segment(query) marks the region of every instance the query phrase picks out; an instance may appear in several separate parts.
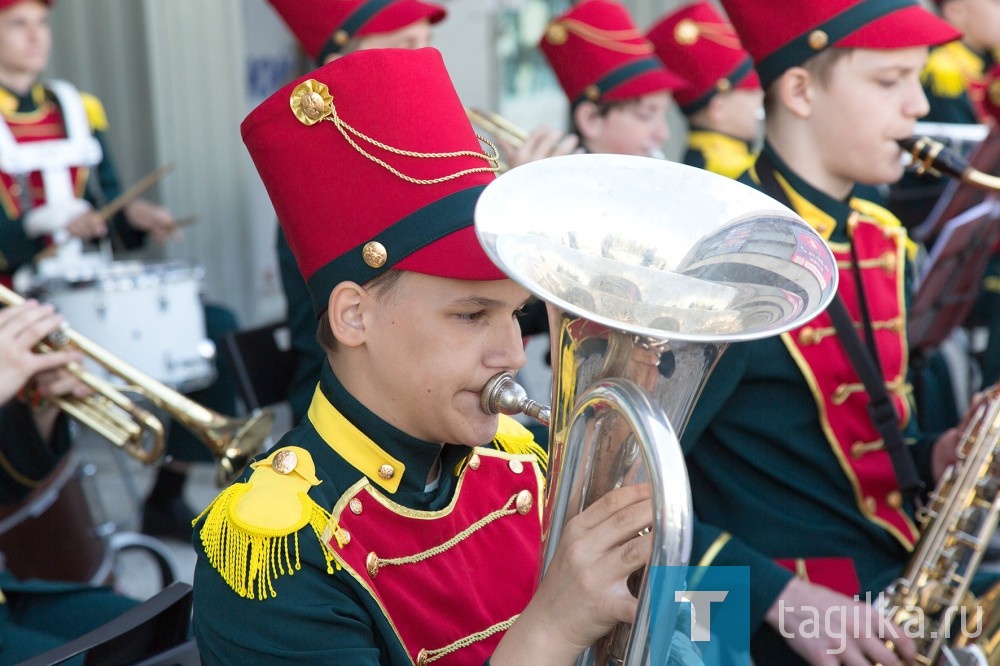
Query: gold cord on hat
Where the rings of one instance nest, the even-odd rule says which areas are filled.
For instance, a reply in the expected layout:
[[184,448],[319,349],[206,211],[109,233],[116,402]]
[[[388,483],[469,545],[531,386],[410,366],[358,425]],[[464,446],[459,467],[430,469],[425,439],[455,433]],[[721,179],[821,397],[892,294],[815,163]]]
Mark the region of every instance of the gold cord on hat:
[[[574,19],[562,19],[549,26],[546,35],[550,42],[560,45],[566,41],[567,33],[571,33],[590,43],[608,50],[634,55],[646,55],[653,52],[653,47],[640,32],[634,29],[604,30]],[[626,40],[641,40],[640,43],[631,43]]]
[[727,26],[714,23],[699,22],[685,17],[676,25],[674,31],[674,37],[679,44],[691,45],[703,38],[731,50],[741,50],[742,46],[738,37],[732,29]]
[[[292,90],[290,104],[293,112],[300,122],[308,126],[325,119],[332,122],[348,143],[358,152],[403,180],[417,185],[430,185],[448,181],[470,174],[488,172],[495,173],[499,171],[500,157],[496,146],[487,139],[477,134],[478,139],[490,147],[492,155],[481,152],[466,150],[434,153],[414,151],[397,148],[378,141],[355,129],[339,116],[327,85],[310,78]],[[459,157],[471,157],[484,160],[489,166],[471,168],[433,179],[420,179],[404,174],[381,159],[369,153],[353,139],[352,135],[364,142],[388,152],[401,156],[430,159],[445,159]]]

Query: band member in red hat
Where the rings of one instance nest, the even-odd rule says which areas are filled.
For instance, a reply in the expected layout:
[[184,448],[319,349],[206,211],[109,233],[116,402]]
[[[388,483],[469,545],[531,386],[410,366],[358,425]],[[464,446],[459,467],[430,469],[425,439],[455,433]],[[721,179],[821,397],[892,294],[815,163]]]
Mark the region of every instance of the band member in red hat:
[[[108,122],[104,107],[95,96],[80,92],[67,81],[41,79],[51,54],[52,39],[49,21],[52,2],[37,0],[0,0],[0,282],[9,286],[15,270],[34,264],[38,258],[56,248],[79,247],[80,242],[106,236],[117,252],[139,248],[149,239],[164,243],[180,233],[172,215],[166,208],[139,197],[108,220],[98,210],[123,193],[106,142]],[[182,499],[189,461],[212,461],[211,452],[186,429],[176,424],[169,428],[168,451],[173,460],[157,469],[156,481],[144,505],[143,530],[151,534],[189,540],[193,512]],[[235,412],[235,392],[221,355],[217,360],[218,380],[189,397],[225,414]],[[14,477],[39,482],[38,456],[24,450],[19,441],[11,444],[22,453],[18,456],[1,441],[0,447],[15,471]],[[204,310],[208,335],[221,344],[222,335],[237,328],[234,315],[226,308],[208,304]],[[58,252],[59,268],[50,270],[59,277],[78,270],[79,254]],[[3,474],[0,487],[10,478]]]
[[[418,0],[321,0],[306,2],[299,0],[268,0],[294,34],[307,55],[319,66],[346,53],[371,48],[421,48],[429,45],[433,26],[446,17],[445,7]],[[291,334],[291,347],[295,353],[295,368],[288,391],[288,398],[292,411],[292,422],[297,423],[304,418],[327,356],[316,340],[316,323],[308,292],[280,224],[277,228],[276,248],[286,306],[286,315]]]
[[268,0],[292,31],[305,52],[318,66],[337,56],[365,48],[418,48],[429,45],[432,25],[446,18],[446,9],[440,5],[418,0],[275,0]]
[[517,316],[529,293],[500,272],[481,249],[472,226],[474,205],[499,168],[495,150],[482,150],[436,49],[379,49],[349,53],[281,89],[246,117],[241,131],[308,286],[328,357],[306,419],[249,467],[241,481],[222,492],[197,521],[194,625],[203,663],[482,664],[569,663],[616,622],[632,619],[637,604],[623,583],[649,553],[648,544],[636,534],[653,518],[647,489],[627,487],[583,512],[539,584],[542,487],[547,456],[524,428],[511,419],[484,414],[479,405],[482,386],[498,371],[516,372],[525,362]]
[[765,92],[765,145],[745,180],[793,208],[828,241],[840,265],[838,296],[828,310],[805,326],[768,341],[731,344],[707,383],[683,437],[697,519],[692,562],[751,567],[751,655],[758,664],[915,663],[915,642],[897,625],[888,623],[870,603],[902,572],[919,535],[914,519],[914,498],[934,481],[954,454],[958,433],[954,428],[940,438],[918,432],[910,397],[905,317],[912,246],[898,220],[881,207],[855,197],[855,185],[890,183],[902,176],[902,154],[896,140],[908,137],[928,106],[919,78],[930,47],[957,38],[957,31],[913,0],[800,0],[778,4],[766,0],[723,0],[722,4],[753,61]]
[[[551,21],[540,42],[539,47],[553,70],[570,104],[570,134],[576,137],[580,148],[589,152],[663,157],[663,146],[669,138],[667,112],[672,102],[671,92],[686,83],[681,77],[667,69],[656,56],[652,45],[636,27],[626,8],[615,0],[585,0]],[[543,128],[533,133],[520,148],[503,146],[511,167],[544,157],[570,153],[578,148],[576,142],[553,130]]]
[[660,59],[673,71],[683,72],[688,84],[672,93],[688,124],[687,148],[683,162],[734,178],[741,175],[753,162],[752,148],[760,138],[763,94],[749,54],[743,49],[733,28],[709,2],[698,2],[685,6],[661,19],[646,33]]

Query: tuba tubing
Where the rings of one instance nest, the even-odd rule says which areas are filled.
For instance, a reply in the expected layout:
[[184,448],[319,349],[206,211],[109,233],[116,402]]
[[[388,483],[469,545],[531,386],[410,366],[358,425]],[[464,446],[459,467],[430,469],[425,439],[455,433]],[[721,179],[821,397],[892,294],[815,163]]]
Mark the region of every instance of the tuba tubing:
[[[126,396],[124,392],[134,392],[148,399],[199,438],[217,460],[216,483],[222,487],[238,476],[252,457],[263,450],[263,446],[272,429],[275,416],[271,410],[262,410],[242,419],[222,415],[199,404],[153,378],[69,327],[65,325],[38,346],[40,352],[75,349],[127,383],[127,387],[118,387],[74,363],[68,365],[67,370],[96,393],[86,398],[62,397],[54,400],[59,407],[142,463],[151,464],[161,459],[164,447],[164,430],[160,420]],[[0,285],[0,305],[19,305],[25,300],[14,291]]]
[[964,159],[950,150],[942,143],[923,136],[897,140],[898,145],[912,158],[914,170],[919,174],[928,174],[936,176],[946,175],[983,190],[993,192],[1000,192],[1000,178],[975,169]]

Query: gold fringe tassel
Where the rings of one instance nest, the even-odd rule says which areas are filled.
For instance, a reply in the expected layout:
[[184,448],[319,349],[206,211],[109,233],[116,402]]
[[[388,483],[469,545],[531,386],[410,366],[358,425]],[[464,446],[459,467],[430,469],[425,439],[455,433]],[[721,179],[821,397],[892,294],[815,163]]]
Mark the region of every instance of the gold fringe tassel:
[[[234,591],[243,598],[264,600],[278,595],[272,584],[280,575],[293,575],[295,570],[301,569],[299,550],[298,532],[306,523],[310,525],[325,557],[328,573],[332,574],[340,565],[334,562],[332,553],[322,542],[322,533],[329,524],[335,531],[339,530],[331,515],[310,499],[306,493],[298,494],[305,507],[309,507],[307,520],[290,532],[280,533],[276,531],[257,528],[233,517],[236,505],[253,484],[249,483],[232,485],[221,493],[195,521],[207,516],[199,534],[207,559]],[[294,539],[294,552],[289,547],[289,536]]]

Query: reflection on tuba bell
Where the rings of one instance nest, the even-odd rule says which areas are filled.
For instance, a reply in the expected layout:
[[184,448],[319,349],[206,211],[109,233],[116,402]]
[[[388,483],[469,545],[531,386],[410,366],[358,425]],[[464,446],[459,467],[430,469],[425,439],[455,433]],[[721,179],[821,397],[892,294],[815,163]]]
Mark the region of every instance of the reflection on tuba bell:
[[756,190],[705,170],[645,157],[586,154],[540,160],[507,172],[486,188],[475,209],[475,226],[486,251],[504,272],[549,305],[553,380],[552,411],[528,399],[509,376],[496,377],[483,393],[483,408],[490,413],[534,412],[550,422],[550,464],[543,531],[546,568],[552,559],[565,522],[614,487],[635,482],[650,482],[654,495],[653,557],[632,586],[640,601],[636,620],[587,650],[577,663],[650,663],[664,657],[669,645],[649,645],[650,638],[670,640],[678,612],[672,595],[657,595],[659,614],[653,611],[648,567],[670,565],[667,582],[682,584],[673,573],[687,565],[691,546],[691,501],[685,462],[678,442],[702,387],[728,343],[776,335],[807,322],[825,308],[836,292],[837,264],[825,242],[792,211]]
[[[63,410],[142,463],[150,464],[160,460],[164,449],[164,429],[158,418],[126,396],[125,392],[134,392],[145,397],[198,437],[210,450],[217,460],[216,480],[221,487],[235,479],[253,456],[260,452],[272,429],[274,418],[273,411],[263,410],[245,419],[232,418],[207,409],[149,376],[67,326],[39,345],[39,351],[49,352],[55,349],[74,349],[125,381],[128,386],[118,387],[72,362],[66,369],[96,392],[87,398],[60,397],[53,400]],[[0,305],[8,306],[22,304],[25,299],[0,284]]]

